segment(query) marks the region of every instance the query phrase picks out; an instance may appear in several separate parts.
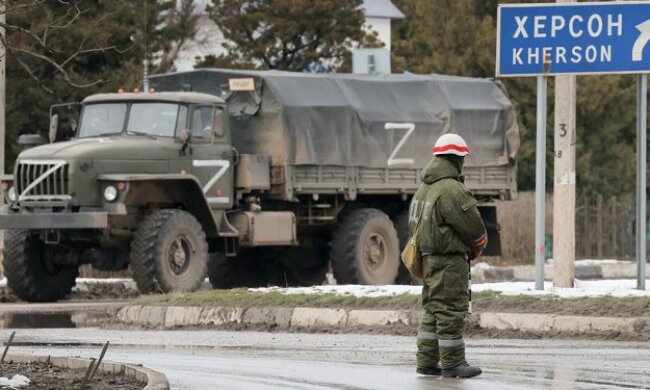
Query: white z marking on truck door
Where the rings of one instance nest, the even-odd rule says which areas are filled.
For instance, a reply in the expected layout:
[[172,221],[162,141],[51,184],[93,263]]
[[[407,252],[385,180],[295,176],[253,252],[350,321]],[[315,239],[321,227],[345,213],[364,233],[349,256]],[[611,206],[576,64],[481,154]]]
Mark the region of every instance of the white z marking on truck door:
[[387,163],[388,166],[398,165],[402,164],[409,165],[413,165],[415,162],[415,160],[410,158],[395,158],[395,156],[404,145],[415,129],[415,124],[411,123],[385,123],[385,130],[407,130],[403,137],[400,140],[389,157]]
[[230,162],[226,160],[193,160],[193,166],[196,167],[219,167],[219,168],[212,178],[204,185],[203,190],[209,203],[229,203],[229,197],[211,197],[207,195],[210,189],[227,171],[230,166]]

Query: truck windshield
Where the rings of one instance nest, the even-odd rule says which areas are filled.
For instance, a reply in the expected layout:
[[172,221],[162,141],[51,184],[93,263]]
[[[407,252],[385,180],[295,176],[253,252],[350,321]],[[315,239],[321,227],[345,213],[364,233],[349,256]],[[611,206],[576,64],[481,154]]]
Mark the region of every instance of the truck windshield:
[[128,108],[128,121],[126,125],[127,134],[144,135],[149,135],[157,137],[174,137],[178,127],[185,126],[187,119],[187,107],[172,103],[152,102],[143,102],[141,103],[103,103],[86,105],[83,110],[79,132],[79,138],[95,137],[122,133]]
[[101,136],[121,133],[123,128],[127,105],[123,103],[110,103],[108,104],[98,104],[86,105],[83,109],[79,134],[80,138]]
[[[182,126],[185,121],[182,117],[179,122],[179,105],[167,103],[134,103],[131,105],[127,127],[127,133],[132,134],[141,134],[159,137],[174,137],[177,126],[177,122]],[[186,110],[181,111],[186,113]]]

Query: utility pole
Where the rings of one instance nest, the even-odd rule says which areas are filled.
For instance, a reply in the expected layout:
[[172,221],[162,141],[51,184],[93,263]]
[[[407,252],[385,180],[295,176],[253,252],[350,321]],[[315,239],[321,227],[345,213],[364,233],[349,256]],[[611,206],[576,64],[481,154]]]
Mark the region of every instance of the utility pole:
[[[0,22],[2,26],[0,26],[0,35],[3,37],[0,41],[0,175],[4,175],[5,171],[5,122],[6,100],[6,59],[7,51],[4,45],[6,33],[4,26],[6,21],[6,0],[0,0]],[[4,232],[0,230],[0,254],[4,249]],[[3,268],[0,262],[0,278],[3,278]],[[0,206],[4,203],[3,197],[0,197]]]
[[[7,51],[2,42],[5,42],[5,36],[6,32],[4,28],[0,26],[0,34],[2,37],[2,41],[0,42],[0,175],[4,175],[5,171],[5,122],[6,100],[6,59]],[[0,22],[3,26],[6,21],[6,1],[0,0]]]
[[[576,133],[576,75],[556,75],[555,80],[554,146],[554,189],[553,212],[553,252],[554,274],[553,279],[554,287],[574,287],[575,263],[575,204],[576,192],[575,155]],[[576,0],[557,0],[557,3],[574,3]]]

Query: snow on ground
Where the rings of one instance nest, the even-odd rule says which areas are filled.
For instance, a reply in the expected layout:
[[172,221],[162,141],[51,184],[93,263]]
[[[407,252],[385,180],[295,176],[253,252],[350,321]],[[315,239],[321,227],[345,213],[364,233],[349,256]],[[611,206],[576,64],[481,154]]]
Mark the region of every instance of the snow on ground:
[[[583,260],[576,260],[575,263],[576,266],[580,266],[603,265],[617,265],[624,264],[622,265],[636,264],[636,261],[626,261],[611,259],[604,259],[600,260],[596,259],[587,259]],[[552,259],[549,259],[549,262],[552,263]]]
[[417,295],[421,293],[421,286],[392,285],[376,286],[354,285],[321,285],[323,286],[286,288],[277,287],[259,288],[252,288],[248,291],[261,292],[270,292],[277,291],[283,294],[326,294],[331,293],[339,295],[346,295],[358,297],[377,297],[392,296],[406,294],[412,294]]
[[95,283],[128,283],[132,281],[132,279],[128,278],[77,278],[76,281],[78,283],[92,284]]
[[17,389],[29,386],[30,380],[26,377],[22,375],[16,374],[10,379],[6,377],[0,377],[0,387],[4,389]]
[[2,278],[0,278],[0,287],[6,286],[7,279],[4,277]]
[[[472,291],[476,292],[485,291],[493,291],[500,292],[505,295],[546,295],[564,298],[597,297],[601,296],[630,297],[637,296],[650,297],[650,280],[646,281],[646,291],[636,290],[636,280],[610,280],[584,281],[576,280],[574,288],[553,288],[552,282],[546,282],[544,291],[535,290],[535,282],[511,282],[472,284]],[[249,291],[260,292],[270,292],[275,291],[285,294],[324,294],[331,293],[339,295],[348,295],[358,297],[380,297],[406,294],[419,295],[421,291],[421,286],[408,286],[398,285],[376,286],[348,285],[336,286],[324,285],[323,286],[292,288],[286,288],[274,287],[249,289]]]

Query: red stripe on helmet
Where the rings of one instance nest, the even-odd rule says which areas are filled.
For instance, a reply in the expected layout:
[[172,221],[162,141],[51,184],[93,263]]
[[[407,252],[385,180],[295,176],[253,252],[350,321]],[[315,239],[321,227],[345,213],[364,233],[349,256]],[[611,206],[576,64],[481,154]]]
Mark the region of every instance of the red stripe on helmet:
[[442,146],[438,147],[434,147],[433,152],[434,153],[439,153],[451,150],[454,150],[460,152],[465,152],[469,154],[470,152],[469,148],[465,146],[463,146],[452,144]]

